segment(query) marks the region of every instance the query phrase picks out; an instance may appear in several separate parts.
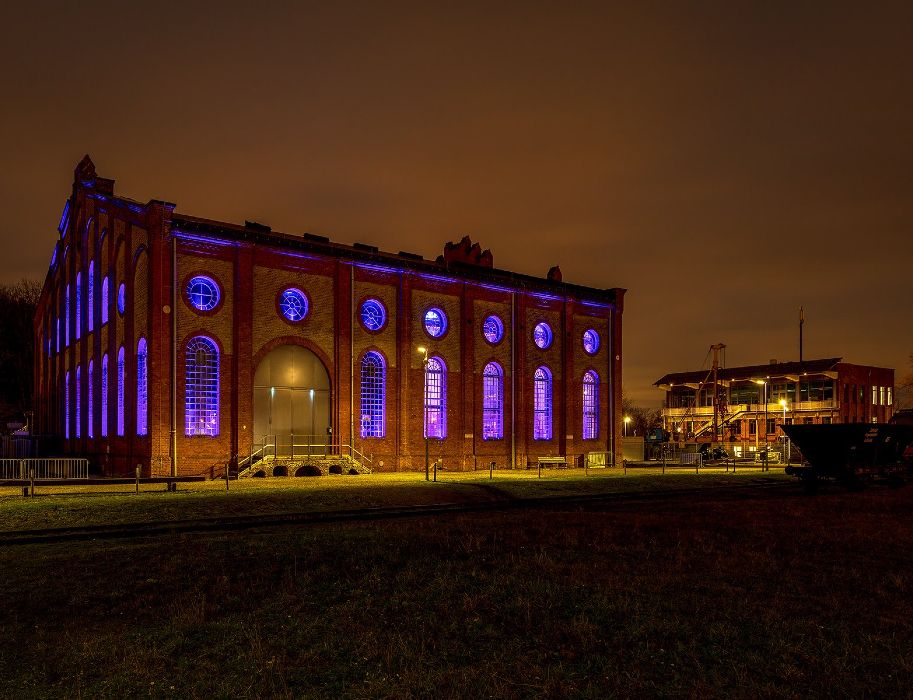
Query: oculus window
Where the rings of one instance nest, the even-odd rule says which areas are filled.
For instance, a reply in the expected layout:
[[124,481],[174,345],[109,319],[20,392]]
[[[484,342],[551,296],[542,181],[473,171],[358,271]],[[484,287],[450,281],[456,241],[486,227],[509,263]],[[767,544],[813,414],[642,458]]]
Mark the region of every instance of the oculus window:
[[534,328],[533,335],[533,339],[536,345],[541,349],[548,349],[552,343],[553,337],[552,331],[548,323],[544,322],[539,322]]
[[303,320],[307,314],[309,309],[307,298],[303,292],[296,288],[289,288],[282,292],[279,302],[280,309],[284,317],[291,322],[297,322]]
[[500,318],[494,315],[490,315],[483,321],[483,335],[488,342],[493,345],[499,343],[503,337],[504,327]]
[[439,338],[444,335],[447,329],[447,317],[443,310],[436,307],[432,307],[426,311],[423,322],[426,333],[433,338]]
[[583,333],[583,345],[585,352],[591,355],[595,355],[600,347],[600,337],[598,332],[592,328]]
[[186,291],[187,299],[191,306],[198,310],[203,312],[210,311],[218,305],[220,298],[220,290],[218,284],[211,278],[204,276],[195,276],[189,281]]
[[386,322],[386,310],[383,304],[377,299],[368,299],[361,304],[360,315],[362,324],[364,328],[370,331],[378,331],[382,329]]

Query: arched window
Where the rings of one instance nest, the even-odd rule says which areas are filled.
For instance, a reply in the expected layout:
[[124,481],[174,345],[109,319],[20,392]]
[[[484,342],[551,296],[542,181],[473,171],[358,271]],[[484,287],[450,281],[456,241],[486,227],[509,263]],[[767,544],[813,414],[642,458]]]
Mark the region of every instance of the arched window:
[[583,439],[594,439],[598,438],[599,430],[598,419],[599,397],[599,382],[598,377],[594,371],[587,371],[583,377]]
[[81,409],[80,405],[81,391],[81,366],[77,366],[75,376],[75,437],[78,439],[81,435]]
[[219,432],[219,358],[218,349],[213,341],[208,338],[200,336],[191,339],[188,343],[185,356],[186,387],[185,410],[185,435],[190,436],[200,435],[207,436],[217,436]]
[[552,440],[552,376],[548,368],[541,366],[534,372],[534,427],[533,436],[535,440]]
[[136,435],[143,436],[147,434],[147,346],[145,338],[141,338],[138,342],[136,361],[137,390],[136,421]]
[[70,373],[68,370],[65,374],[65,385],[64,390],[65,408],[64,406],[65,427],[64,431],[66,440],[70,438]]
[[383,358],[379,353],[372,351],[366,353],[361,364],[361,438],[375,437],[379,438],[385,436],[385,366]]
[[75,298],[75,338],[78,339],[81,337],[81,289],[82,281],[81,272],[79,272],[76,277]]
[[94,361],[91,359],[88,365],[87,382],[87,437],[91,439],[94,438],[94,414],[93,393]]
[[122,437],[125,433],[124,407],[125,399],[125,355],[123,346],[118,350],[117,363],[117,435]]
[[503,439],[503,373],[499,363],[489,362],[483,370],[483,415],[482,436],[483,440]]
[[88,268],[87,291],[87,307],[86,311],[87,321],[87,332],[92,332],[94,329],[94,286],[95,282],[94,269],[94,261],[90,261]]
[[61,340],[60,327],[60,318],[56,316],[55,321],[55,328],[56,348],[56,352],[59,353],[60,351]]
[[106,353],[102,358],[101,381],[101,437],[108,437],[109,425],[108,398],[109,394],[108,388],[108,356]]
[[442,439],[446,437],[446,368],[441,358],[432,357],[427,360],[425,371],[424,400],[425,415],[424,419],[424,437]]
[[65,291],[65,330],[64,345],[68,348],[70,341],[70,284],[67,284]]
[[109,308],[109,279],[107,275],[102,278],[101,293],[101,324],[103,325],[108,322]]

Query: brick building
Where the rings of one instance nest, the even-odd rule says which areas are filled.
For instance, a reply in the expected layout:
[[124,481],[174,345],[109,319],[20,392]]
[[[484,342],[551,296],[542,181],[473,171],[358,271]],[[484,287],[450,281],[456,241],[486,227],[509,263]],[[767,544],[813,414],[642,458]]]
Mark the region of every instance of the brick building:
[[98,177],[88,156],[79,163],[36,315],[36,431],[60,436],[65,454],[88,456],[103,474],[130,474],[138,463],[145,475],[218,475],[254,454],[350,453],[377,470],[424,469],[426,450],[446,468],[525,466],[540,456],[574,456],[593,451],[620,455],[621,337],[624,289],[590,289],[563,282],[557,267],[542,279],[494,269],[491,254],[465,238],[432,261],[410,253],[387,254],[370,245],[338,245],[321,236],[280,234],[261,224],[235,225],[179,214],[172,203],[152,200],[144,204],[114,194],[114,180]]

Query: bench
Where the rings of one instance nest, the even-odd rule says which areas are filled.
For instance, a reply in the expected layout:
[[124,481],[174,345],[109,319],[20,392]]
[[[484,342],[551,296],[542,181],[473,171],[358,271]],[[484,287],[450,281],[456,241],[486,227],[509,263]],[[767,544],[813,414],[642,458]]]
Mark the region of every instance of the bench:
[[566,457],[537,457],[537,463],[539,475],[541,477],[542,466],[567,467],[567,461]]

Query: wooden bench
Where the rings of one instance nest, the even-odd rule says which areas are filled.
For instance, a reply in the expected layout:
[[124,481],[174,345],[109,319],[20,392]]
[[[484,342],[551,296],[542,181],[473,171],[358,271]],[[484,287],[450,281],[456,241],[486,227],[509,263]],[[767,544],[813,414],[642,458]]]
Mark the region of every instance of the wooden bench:
[[539,475],[540,477],[543,466],[567,467],[567,461],[566,457],[538,457],[537,460]]

